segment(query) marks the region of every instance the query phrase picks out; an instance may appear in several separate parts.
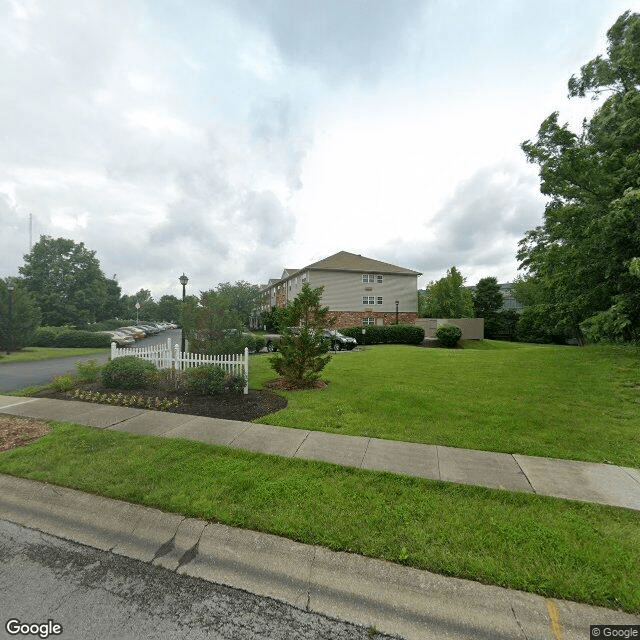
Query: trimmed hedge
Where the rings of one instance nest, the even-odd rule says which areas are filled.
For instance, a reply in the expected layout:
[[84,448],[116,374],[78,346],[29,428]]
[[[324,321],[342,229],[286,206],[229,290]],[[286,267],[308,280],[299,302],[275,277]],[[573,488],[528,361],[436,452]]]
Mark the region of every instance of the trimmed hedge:
[[[421,326],[408,324],[379,326],[375,325],[351,327],[338,330],[348,337],[354,337],[359,344],[422,344],[425,334],[424,330]],[[365,328],[366,332],[363,336],[362,330]]]
[[108,334],[103,334],[87,331],[53,327],[42,327],[36,330],[34,338],[31,346],[62,348],[110,348],[111,338]]
[[155,364],[134,356],[123,356],[110,361],[102,368],[101,375],[102,383],[106,386],[112,388],[132,389],[145,387],[149,382],[151,377],[156,370]]
[[451,324],[444,324],[436,329],[436,337],[442,345],[448,348],[455,348],[458,344],[462,335],[462,331],[458,326]]

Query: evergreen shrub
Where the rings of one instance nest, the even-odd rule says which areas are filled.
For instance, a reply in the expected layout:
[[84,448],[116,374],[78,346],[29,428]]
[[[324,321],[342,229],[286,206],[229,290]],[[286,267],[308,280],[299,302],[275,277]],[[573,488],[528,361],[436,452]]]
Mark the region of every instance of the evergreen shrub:
[[449,324],[444,324],[436,329],[436,337],[442,345],[448,348],[455,348],[461,339],[462,333],[461,329],[455,325]]
[[101,373],[101,379],[103,384],[108,387],[113,388],[131,389],[145,387],[149,382],[153,376],[156,369],[155,364],[134,356],[123,356],[112,360],[105,365]]

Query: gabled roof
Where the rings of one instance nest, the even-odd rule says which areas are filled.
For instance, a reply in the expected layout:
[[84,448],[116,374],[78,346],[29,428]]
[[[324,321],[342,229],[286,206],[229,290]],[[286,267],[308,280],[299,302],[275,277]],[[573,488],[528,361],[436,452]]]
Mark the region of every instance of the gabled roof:
[[320,270],[359,271],[365,273],[371,272],[380,273],[412,275],[423,275],[419,272],[415,271],[355,254],[344,251],[341,251],[331,256],[307,266],[303,270],[311,269]]

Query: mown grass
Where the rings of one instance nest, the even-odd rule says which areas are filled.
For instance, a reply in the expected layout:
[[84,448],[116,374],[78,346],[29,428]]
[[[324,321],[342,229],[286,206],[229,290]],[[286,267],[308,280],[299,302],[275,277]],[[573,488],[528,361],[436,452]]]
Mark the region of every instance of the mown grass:
[[181,440],[142,436],[54,422],[52,432],[32,445],[0,453],[0,471],[217,522],[283,536],[303,542],[389,560],[440,573],[561,598],[640,612],[640,514],[634,511],[525,494],[479,488],[342,467],[320,462],[288,459]]
[[110,349],[104,348],[61,348],[39,347],[25,347],[19,351],[11,352],[10,355],[0,354],[0,363],[35,361],[68,357],[108,353]]
[[[640,464],[640,356],[637,347],[592,346],[582,348],[483,341],[455,350],[386,345],[367,347],[355,352],[336,354],[322,374],[328,384],[325,389],[284,393],[289,403],[286,409],[256,420],[268,424],[337,433],[492,451],[610,463],[639,468]],[[270,355],[252,357],[250,380],[252,386],[258,388],[267,380],[277,376],[269,366]]]

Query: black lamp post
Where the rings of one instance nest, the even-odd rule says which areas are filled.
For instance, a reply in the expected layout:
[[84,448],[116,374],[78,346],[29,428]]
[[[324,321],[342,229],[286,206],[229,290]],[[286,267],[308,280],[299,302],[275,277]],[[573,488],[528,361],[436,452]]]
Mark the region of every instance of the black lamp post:
[[398,312],[399,305],[399,301],[397,300],[395,301],[396,309],[396,325],[399,323],[398,318],[399,310]]
[[9,355],[13,347],[13,297],[14,285],[7,285],[8,297],[8,336],[7,351],[7,355]]
[[185,351],[185,343],[184,320],[184,310],[185,296],[186,286],[188,282],[188,277],[184,273],[179,277],[179,281],[183,288],[182,295],[183,309],[183,313],[181,333],[181,352],[184,353]]

